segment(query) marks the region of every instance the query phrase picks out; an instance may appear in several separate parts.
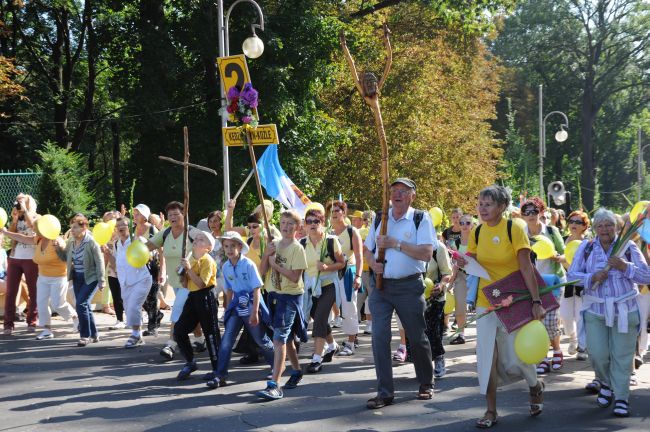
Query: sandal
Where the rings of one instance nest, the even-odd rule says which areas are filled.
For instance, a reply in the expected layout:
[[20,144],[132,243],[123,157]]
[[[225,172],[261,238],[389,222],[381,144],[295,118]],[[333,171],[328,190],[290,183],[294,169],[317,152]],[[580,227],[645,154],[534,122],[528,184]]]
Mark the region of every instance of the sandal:
[[90,341],[89,338],[82,338],[77,342],[77,346],[80,347],[84,347],[88,345]]
[[556,372],[563,368],[563,354],[560,350],[560,352],[554,352],[553,355],[551,362],[551,366],[553,371]]
[[599,393],[600,390],[602,385],[601,381],[597,379],[595,379],[589,383],[585,386],[585,389],[591,393],[595,394]]
[[383,397],[377,396],[367,401],[367,408],[370,409],[377,409],[382,408],[393,403],[394,397]]
[[[476,427],[484,429],[490,428],[494,426],[498,423],[497,411],[487,410],[482,418],[478,419],[476,423]],[[493,418],[488,418],[489,415],[493,416]]]
[[431,400],[433,397],[434,392],[433,385],[429,384],[430,385],[420,385],[417,396],[418,401],[419,400]]
[[613,400],[614,395],[611,389],[606,385],[601,383],[601,387],[597,396],[597,401],[598,405],[602,408],[606,408],[610,406]]
[[536,370],[537,370],[537,374],[546,374],[550,372],[550,364],[548,360],[549,359],[545,359],[539,363]]
[[531,396],[530,409],[530,415],[534,417],[542,413],[544,404],[543,402],[544,400],[543,394],[545,389],[545,383],[541,381],[538,381],[538,386],[530,389],[529,394]]
[[621,400],[616,400],[615,403],[614,411],[613,412],[615,416],[620,417],[629,417],[630,413],[629,412],[629,405],[627,401]]

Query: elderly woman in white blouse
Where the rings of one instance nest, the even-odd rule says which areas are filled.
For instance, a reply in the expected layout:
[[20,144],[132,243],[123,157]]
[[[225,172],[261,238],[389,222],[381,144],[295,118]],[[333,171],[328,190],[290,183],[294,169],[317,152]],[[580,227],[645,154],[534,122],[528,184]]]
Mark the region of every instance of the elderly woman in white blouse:
[[637,284],[650,284],[650,269],[638,247],[630,240],[623,247],[621,256],[612,256],[612,248],[617,238],[616,227],[616,217],[610,210],[600,209],[594,214],[593,223],[596,236],[594,240],[583,242],[576,254],[568,273],[569,280],[580,280],[579,285],[584,286],[582,310],[586,334],[586,342],[590,360],[596,374],[602,383],[597,399],[598,405],[603,408],[609,407],[614,400],[614,415],[621,417],[629,417],[629,386],[631,369],[640,322],[637,298],[639,293]]

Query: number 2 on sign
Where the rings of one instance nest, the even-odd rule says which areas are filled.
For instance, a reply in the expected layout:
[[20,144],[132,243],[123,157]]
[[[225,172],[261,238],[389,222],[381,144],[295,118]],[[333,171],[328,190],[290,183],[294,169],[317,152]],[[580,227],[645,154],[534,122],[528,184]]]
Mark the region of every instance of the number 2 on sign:
[[250,77],[245,57],[244,55],[235,55],[237,56],[222,57],[218,58],[217,61],[224,88],[226,95],[231,87],[236,86],[242,89],[245,83],[250,82]]

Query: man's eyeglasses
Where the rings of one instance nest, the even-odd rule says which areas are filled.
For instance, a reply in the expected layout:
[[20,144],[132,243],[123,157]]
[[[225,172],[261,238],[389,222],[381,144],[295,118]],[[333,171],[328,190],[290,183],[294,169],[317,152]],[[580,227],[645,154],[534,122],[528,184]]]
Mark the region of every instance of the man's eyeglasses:
[[305,222],[307,225],[311,225],[315,224],[317,225],[321,223],[321,220],[319,219],[306,219]]
[[569,219],[568,222],[569,224],[586,225],[584,221],[580,219]]

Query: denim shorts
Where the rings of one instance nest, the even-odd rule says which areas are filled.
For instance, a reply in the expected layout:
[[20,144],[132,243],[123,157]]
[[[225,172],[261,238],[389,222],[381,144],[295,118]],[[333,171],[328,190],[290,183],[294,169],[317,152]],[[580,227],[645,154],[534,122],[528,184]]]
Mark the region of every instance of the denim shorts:
[[272,320],[273,334],[273,341],[279,341],[285,344],[289,338],[295,321],[298,315],[298,311],[295,302],[289,301],[288,297],[295,297],[288,295],[279,295],[275,294],[273,297],[273,316]]

